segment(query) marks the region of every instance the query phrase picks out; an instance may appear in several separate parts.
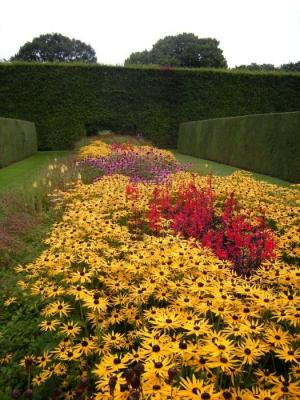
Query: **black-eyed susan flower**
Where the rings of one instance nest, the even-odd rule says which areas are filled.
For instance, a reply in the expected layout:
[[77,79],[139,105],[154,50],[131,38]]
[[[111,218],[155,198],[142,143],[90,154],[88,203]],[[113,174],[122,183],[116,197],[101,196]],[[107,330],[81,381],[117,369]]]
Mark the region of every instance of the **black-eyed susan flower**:
[[185,378],[182,378],[180,382],[181,386],[184,389],[180,391],[180,398],[185,399],[195,400],[204,399],[211,399],[213,400],[220,399],[219,393],[215,391],[214,385],[208,384],[208,385],[202,380],[197,379],[194,375],[190,378],[189,377]]
[[46,320],[41,322],[40,325],[40,329],[43,331],[55,331],[60,324],[59,320],[55,319],[51,320]]
[[81,330],[81,327],[76,323],[72,321],[70,321],[66,323],[62,323],[60,328],[60,332],[65,335],[72,337],[78,335]]
[[247,338],[236,350],[236,355],[242,360],[242,364],[248,364],[250,365],[256,362],[263,355],[265,351],[263,346],[261,345],[260,341]]
[[63,301],[56,301],[58,302],[54,302],[48,305],[44,311],[44,314],[46,317],[58,314],[60,317],[64,316],[68,316],[71,310],[71,306],[65,302]]

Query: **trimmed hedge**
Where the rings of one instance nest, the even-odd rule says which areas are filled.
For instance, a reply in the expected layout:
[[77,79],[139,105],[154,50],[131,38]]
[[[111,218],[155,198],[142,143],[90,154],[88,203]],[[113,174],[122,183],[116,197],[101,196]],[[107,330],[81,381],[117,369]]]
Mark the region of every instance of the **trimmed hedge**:
[[300,109],[300,74],[286,73],[269,73],[204,69],[187,69],[112,67],[99,65],[35,63],[1,63],[0,68],[0,116],[30,120],[36,124],[40,149],[69,149],[77,139],[86,133],[86,126],[92,131],[103,128],[129,133],[141,132],[156,144],[165,147],[176,147],[178,126],[180,122],[193,120],[240,115],[254,113],[295,111]]
[[8,165],[13,162],[21,160],[37,152],[37,136],[35,127],[34,123],[27,121],[12,119],[4,118],[0,118],[0,168]]
[[215,161],[283,179],[292,182],[300,182],[300,112],[291,112],[289,113],[263,114],[189,122],[180,124],[179,130],[178,149],[182,153],[209,160]]

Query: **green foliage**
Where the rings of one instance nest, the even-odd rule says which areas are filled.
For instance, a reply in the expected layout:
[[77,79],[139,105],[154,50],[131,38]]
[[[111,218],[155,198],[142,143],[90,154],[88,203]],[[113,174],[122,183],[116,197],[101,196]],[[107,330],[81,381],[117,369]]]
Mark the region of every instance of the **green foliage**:
[[286,64],[281,65],[280,69],[285,71],[292,72],[300,72],[300,61],[294,63],[293,62]]
[[125,59],[125,64],[149,64],[166,65],[178,67],[204,67],[225,68],[227,67],[227,63],[219,47],[219,43],[216,39],[208,38],[199,38],[192,33],[183,33],[175,36],[167,36],[155,43],[150,51],[144,50],[146,51],[132,53],[126,61]]
[[258,71],[275,71],[296,72],[300,72],[300,61],[294,63],[292,62],[287,64],[283,64],[278,67],[276,67],[272,64],[262,64],[252,63],[248,65],[240,65],[235,67],[235,69],[239,70]]
[[276,69],[276,67],[272,64],[262,64],[252,63],[248,65],[240,65],[235,67],[235,69],[249,70],[254,71],[275,71]]
[[[184,164],[188,165],[188,169],[192,172],[196,172],[201,175],[207,175],[211,174],[215,176],[228,176],[236,172],[241,171],[246,172],[238,168],[224,164],[187,155],[181,153],[176,150],[172,150],[172,152],[178,161]],[[285,187],[289,187],[291,186],[289,182],[276,178],[266,175],[255,173],[251,173],[251,176],[255,179],[276,185]]]
[[0,168],[6,166],[11,163],[17,161],[21,160],[33,154],[37,151],[37,138],[35,126],[32,122],[13,119],[4,118],[0,118]]
[[148,65],[153,64],[151,54],[152,56],[151,51],[146,50],[139,52],[135,52],[130,55],[128,59],[125,60],[125,65],[137,65],[141,64]]
[[116,67],[80,64],[20,63],[0,64],[0,115],[7,117],[25,119],[34,121],[37,128],[39,148],[45,150],[54,150],[71,148],[75,142],[86,134],[86,129],[92,127],[91,133],[107,129],[115,132],[132,133],[141,133],[155,144],[164,147],[176,147],[178,126],[183,121],[272,112],[296,111],[300,109],[300,74],[272,72],[268,73],[260,72],[229,71],[212,69],[184,69]]
[[[38,256],[45,246],[41,241],[41,237],[45,237],[54,221],[54,217],[49,210],[48,214],[39,215],[33,228],[22,237],[23,244],[6,260],[0,256],[2,262],[0,270],[0,302],[1,306],[0,317],[0,357],[8,353],[12,353],[12,360],[0,366],[0,396],[1,400],[11,399],[11,393],[13,389],[26,389],[27,383],[27,375],[19,364],[20,360],[27,355],[42,351],[50,345],[52,345],[51,339],[47,335],[42,337],[38,324],[41,320],[39,306],[37,300],[30,297],[26,294],[17,286],[17,281],[23,277],[15,274],[14,267],[21,263],[25,263],[30,262]],[[3,305],[5,300],[11,297],[15,297],[15,302],[8,306]],[[23,222],[29,216],[23,214]],[[18,208],[18,204],[13,204]]]
[[43,152],[39,152],[30,157],[18,162],[12,164],[4,168],[0,169],[0,194],[11,190],[23,188],[26,190],[32,187],[33,183],[38,180],[42,177],[46,178],[47,169],[48,163],[55,163],[55,159],[60,160],[70,154],[68,151],[45,151]]
[[95,51],[91,46],[84,43],[79,40],[69,38],[58,33],[53,33],[51,34],[44,34],[34,39],[30,42],[26,42],[19,50],[17,54],[11,58],[11,61],[24,61],[47,62],[47,61],[70,62],[78,61],[90,63],[95,63],[97,60]]
[[189,122],[181,124],[179,129],[178,150],[183,153],[209,160],[215,161],[287,180],[293,182],[299,182],[300,176],[300,112],[252,115],[231,118],[224,118]]

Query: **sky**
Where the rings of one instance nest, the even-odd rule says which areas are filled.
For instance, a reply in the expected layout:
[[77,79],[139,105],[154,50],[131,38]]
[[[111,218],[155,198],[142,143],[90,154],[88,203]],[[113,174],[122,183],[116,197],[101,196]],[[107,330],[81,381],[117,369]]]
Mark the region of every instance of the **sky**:
[[258,63],[270,63],[278,66],[284,63],[300,61],[300,0],[150,0],[9,0],[0,0],[0,59],[9,59],[26,42],[41,34],[58,32],[68,37],[78,39],[89,44],[95,49],[99,63],[104,64],[122,65],[124,61],[132,52],[150,49],[156,41],[168,35],[174,35],[184,32],[193,33],[199,37],[211,37],[217,39],[230,67],[243,64]]

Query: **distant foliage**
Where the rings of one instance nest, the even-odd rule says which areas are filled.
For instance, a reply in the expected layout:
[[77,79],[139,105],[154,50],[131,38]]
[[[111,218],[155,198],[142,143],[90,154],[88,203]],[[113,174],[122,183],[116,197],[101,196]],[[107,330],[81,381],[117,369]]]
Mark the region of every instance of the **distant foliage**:
[[254,71],[276,71],[277,68],[272,64],[262,64],[252,63],[249,65],[240,65],[235,67],[235,69],[247,70]]
[[125,64],[151,64],[166,65],[178,67],[204,67],[225,68],[227,67],[227,63],[222,51],[219,47],[219,43],[216,39],[210,38],[199,38],[192,33],[184,33],[174,36],[167,36],[155,43],[150,51],[144,50],[146,51],[132,53],[126,61],[125,59]]
[[291,72],[300,72],[300,61],[294,63],[293,62],[281,65],[280,69],[284,71]]
[[17,61],[56,62],[72,62],[77,61],[91,63],[96,63],[97,61],[95,50],[89,45],[79,40],[69,38],[58,33],[54,33],[52,34],[45,34],[33,39],[31,42],[27,42],[21,47],[16,55],[11,58],[11,61]]
[[300,61],[294,63],[293,62],[285,64],[280,65],[282,66],[276,67],[272,64],[262,64],[252,63],[249,65],[240,65],[235,67],[235,69],[241,70],[258,71],[275,71],[296,72],[300,72]]

